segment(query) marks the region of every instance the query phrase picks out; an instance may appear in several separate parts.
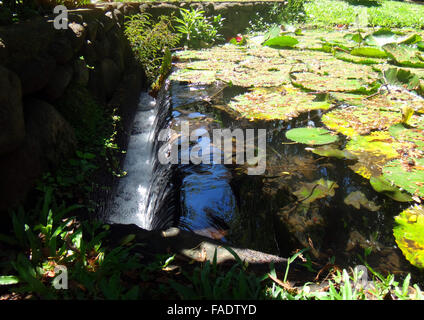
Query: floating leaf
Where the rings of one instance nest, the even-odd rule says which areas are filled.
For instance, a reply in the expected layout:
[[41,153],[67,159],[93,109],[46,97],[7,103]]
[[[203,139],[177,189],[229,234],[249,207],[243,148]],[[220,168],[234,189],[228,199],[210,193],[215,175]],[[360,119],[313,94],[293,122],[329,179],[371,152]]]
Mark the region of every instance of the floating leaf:
[[290,36],[276,36],[278,37],[271,38],[264,42],[263,45],[275,48],[283,48],[292,47],[299,43],[299,41],[297,39]]
[[351,193],[344,199],[344,203],[352,206],[359,210],[362,206],[363,207],[370,211],[377,211],[381,208],[372,201],[368,200],[364,194],[360,191],[356,191]]
[[320,179],[311,183],[302,183],[300,188],[293,193],[298,199],[298,200],[305,204],[310,203],[318,199],[323,198],[327,196],[334,196],[335,190],[338,186],[336,182],[328,180]]
[[279,119],[284,120],[296,117],[301,113],[319,109],[324,110],[328,109],[331,105],[327,100],[315,101],[316,97],[291,86],[284,86],[277,88],[255,88],[244,94],[235,97],[228,106],[232,109],[238,112],[244,117],[251,119],[261,119],[268,120]]
[[401,141],[409,141],[413,143],[422,148],[424,148],[424,129],[420,128],[406,128],[403,124],[399,123],[392,126],[389,129],[390,134],[398,140]]
[[411,67],[415,67],[424,68],[424,61],[420,55],[420,51],[411,47],[405,45],[401,45],[390,43],[383,46],[383,48],[390,57],[398,63],[405,66]]
[[417,43],[421,41],[422,39],[422,37],[420,35],[416,34],[412,34],[412,35],[408,37],[404,40],[398,42],[399,44],[403,44],[408,45]]
[[329,131],[323,128],[296,128],[290,130],[286,132],[286,137],[291,140],[300,143],[311,145],[322,145],[332,143],[338,141],[338,136],[333,134]]
[[371,177],[370,179],[370,183],[374,190],[383,194],[398,202],[408,202],[412,201],[412,198],[408,193],[400,191],[398,187],[394,186],[386,179],[382,176],[378,176],[380,177]]
[[334,56],[338,59],[348,62],[353,63],[368,65],[378,64],[382,63],[387,60],[383,59],[373,58],[357,56],[344,52],[336,52]]
[[397,112],[385,111],[378,108],[365,107],[349,107],[336,109],[322,116],[322,122],[330,129],[334,130],[350,137],[367,134],[374,130],[383,130],[388,128],[395,123],[400,122],[402,116]]
[[388,56],[386,52],[377,48],[371,47],[359,47],[361,48],[356,48],[351,51],[350,54],[356,56],[364,57],[379,58],[385,58]]
[[353,41],[357,43],[361,43],[364,39],[361,35],[360,33],[355,33],[351,34],[347,34],[342,38]]
[[401,160],[396,159],[386,164],[383,168],[383,174],[385,178],[394,184],[407,191],[411,193],[419,196],[424,197],[424,159],[412,159],[405,163]]
[[424,268],[424,210],[422,206],[415,205],[401,212],[395,219],[396,224],[393,229],[395,240],[405,257],[411,264],[419,268]]
[[398,68],[391,68],[384,70],[384,76],[388,84],[392,85],[405,87],[410,90],[414,90],[414,89],[418,88],[419,84],[420,84],[420,80],[418,76],[410,71]]
[[339,159],[343,159],[356,160],[357,158],[358,157],[347,150],[342,150],[325,146],[322,147],[316,148],[306,148],[304,149],[310,151],[316,154],[322,156],[329,157],[333,157]]
[[368,45],[381,47],[386,44],[389,43],[397,42],[399,38],[399,36],[395,33],[390,30],[390,29],[383,28],[373,33],[366,36],[365,35],[364,42]]
[[399,155],[396,149],[400,148],[401,144],[391,137],[387,131],[379,131],[373,132],[369,135],[365,136],[355,136],[350,140],[345,148],[358,157],[358,162],[354,165],[349,166],[352,170],[367,179],[369,179],[373,176],[377,176],[381,175],[381,167],[390,160],[398,157]]

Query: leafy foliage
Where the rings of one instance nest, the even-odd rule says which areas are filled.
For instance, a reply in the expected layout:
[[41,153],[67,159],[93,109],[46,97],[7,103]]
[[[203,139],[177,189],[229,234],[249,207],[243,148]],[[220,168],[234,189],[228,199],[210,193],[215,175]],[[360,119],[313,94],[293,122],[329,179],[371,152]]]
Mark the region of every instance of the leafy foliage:
[[397,216],[395,218],[396,224],[393,230],[396,242],[408,261],[415,266],[422,269],[424,268],[424,210],[422,206],[416,205],[403,211]]
[[197,9],[188,10],[181,7],[180,12],[181,18],[176,17],[174,21],[178,23],[175,28],[185,37],[184,42],[191,48],[195,48],[208,47],[221,40],[222,40],[222,36],[218,33],[222,26],[224,19],[220,15],[214,16],[209,19],[204,16],[204,11]]
[[165,52],[165,48],[174,48],[180,41],[181,35],[174,33],[174,29],[172,25],[172,17],[165,16],[161,16],[156,23],[149,14],[144,13],[127,17],[125,24],[125,34],[129,40],[137,59],[139,60],[145,71],[149,81],[153,83],[159,75],[163,59]]

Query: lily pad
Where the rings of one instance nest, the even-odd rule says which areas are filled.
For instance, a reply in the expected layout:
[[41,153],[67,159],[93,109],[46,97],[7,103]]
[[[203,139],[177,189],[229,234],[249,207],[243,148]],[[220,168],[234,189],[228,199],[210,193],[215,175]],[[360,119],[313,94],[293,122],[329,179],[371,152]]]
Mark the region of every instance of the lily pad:
[[367,134],[374,130],[384,130],[389,128],[393,124],[401,121],[401,114],[397,112],[385,111],[378,108],[362,107],[358,107],[349,107],[337,109],[323,115],[322,122],[329,128],[350,137]]
[[353,63],[368,65],[380,64],[386,61],[386,59],[373,58],[367,57],[363,57],[354,55],[344,52],[336,52],[334,56],[338,59],[348,62]]
[[368,200],[364,194],[360,191],[355,191],[351,193],[344,199],[344,203],[352,206],[358,210],[362,207],[363,207],[370,211],[377,211],[381,208],[372,201]]
[[411,159],[407,161],[396,159],[386,164],[383,168],[383,174],[385,178],[394,184],[412,194],[424,197],[424,159]]
[[286,132],[286,137],[291,140],[300,143],[311,145],[322,145],[332,143],[338,141],[338,136],[333,134],[329,131],[323,128],[296,128],[290,130]]
[[301,113],[319,109],[324,110],[328,109],[332,105],[327,101],[314,101],[316,97],[291,86],[284,86],[277,88],[255,88],[244,94],[235,97],[228,106],[239,113],[244,117],[251,119],[257,119],[272,120],[276,119],[285,120],[296,117]]
[[386,52],[377,48],[371,47],[361,47],[353,49],[350,53],[351,55],[363,57],[380,58],[387,58],[388,56]]
[[396,62],[401,65],[412,67],[424,68],[424,61],[419,50],[408,46],[404,45],[390,43],[383,46],[383,48],[389,56]]
[[411,196],[408,193],[400,191],[398,187],[394,186],[387,180],[384,177],[381,176],[377,177],[371,177],[370,179],[370,183],[374,190],[383,194],[398,202],[409,202],[413,200]]
[[416,205],[405,210],[395,217],[396,224],[393,229],[393,233],[397,244],[407,260],[413,265],[419,268],[424,268],[424,207]]
[[289,36],[276,36],[278,37],[271,38],[264,42],[263,44],[264,46],[268,46],[274,48],[283,48],[292,47],[299,43],[299,42],[296,38]]
[[418,128],[407,128],[402,124],[398,123],[400,124],[396,124],[389,128],[389,130],[390,134],[398,140],[401,141],[408,141],[415,144],[420,147],[424,149],[424,129]]
[[306,148],[304,149],[312,152],[320,156],[331,157],[339,159],[343,159],[354,160],[358,159],[358,157],[352,153],[347,150],[342,150],[334,148],[327,146],[321,146],[323,147],[313,148]]
[[364,42],[368,45],[381,47],[386,44],[391,43],[393,43],[399,41],[399,35],[391,31],[390,29],[383,28],[374,32],[364,37]]
[[389,84],[397,86],[401,86],[406,88],[410,90],[414,90],[417,89],[420,83],[420,80],[418,76],[410,71],[398,68],[391,68],[384,70],[384,75],[387,82]]
[[365,178],[369,179],[373,176],[377,176],[381,175],[381,167],[390,160],[399,157],[397,150],[401,145],[385,131],[378,131],[366,136],[355,136],[350,140],[346,146],[346,149],[358,157],[358,162],[354,165],[349,166],[352,170]]
[[300,188],[292,193],[297,197],[299,201],[306,204],[315,201],[315,200],[329,196],[334,196],[335,190],[338,186],[336,182],[328,180],[320,179],[311,183],[302,183]]

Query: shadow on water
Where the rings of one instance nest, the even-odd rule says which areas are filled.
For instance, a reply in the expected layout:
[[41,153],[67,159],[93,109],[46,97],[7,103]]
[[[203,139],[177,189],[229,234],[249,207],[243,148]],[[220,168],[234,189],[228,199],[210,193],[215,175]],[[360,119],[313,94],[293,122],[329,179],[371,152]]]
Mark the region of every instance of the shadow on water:
[[[147,230],[156,230],[174,226],[214,239],[218,239],[237,247],[248,248],[285,257],[290,256],[295,249],[309,248],[307,253],[313,260],[325,263],[333,257],[340,266],[351,266],[361,263],[357,256],[364,256],[365,250],[371,250],[368,260],[375,269],[394,273],[414,270],[396,246],[392,232],[394,217],[409,205],[396,202],[374,191],[367,180],[355,173],[348,167],[352,161],[321,157],[306,150],[304,145],[292,143],[286,139],[285,132],[291,128],[309,126],[321,126],[322,111],[311,111],[289,121],[250,121],[240,118],[226,106],[234,96],[247,92],[246,88],[216,84],[208,86],[192,85],[169,81],[156,102],[142,95],[130,141],[124,166],[129,175],[121,179],[110,207],[109,221],[126,224],[134,223]],[[223,151],[221,145],[213,142],[213,129],[266,129],[266,171],[260,175],[247,175],[247,164],[237,164],[234,160],[228,164],[223,164]],[[331,192],[310,202],[297,198],[296,193],[300,188],[312,185],[320,179],[331,182]],[[377,209],[372,211],[362,207],[356,208],[345,203],[346,196],[359,190]],[[168,150],[173,145],[178,147],[178,163],[160,163],[158,156],[161,150]],[[210,163],[204,162],[183,161],[195,151],[203,159],[209,159]],[[196,139],[187,140],[181,133],[186,123]],[[162,129],[170,129],[165,140],[157,139]],[[338,141],[338,147],[343,147],[346,141]]]
[[[203,130],[211,135],[214,128],[267,129],[266,160],[267,168],[264,174],[255,176],[246,174],[246,166],[234,164],[226,165],[180,165],[177,169],[181,178],[179,226],[200,234],[226,241],[233,245],[257,250],[286,257],[291,255],[295,249],[309,247],[308,255],[316,261],[326,262],[333,257],[339,265],[351,266],[362,263],[358,256],[364,257],[366,250],[372,250],[367,259],[377,270],[393,272],[411,272],[412,267],[405,259],[395,243],[392,231],[395,215],[410,205],[394,201],[374,191],[367,180],[355,173],[349,167],[354,161],[322,157],[306,150],[304,145],[292,143],[285,138],[285,132],[291,128],[310,126],[321,127],[322,111],[310,111],[290,121],[250,121],[240,118],[225,106],[234,96],[246,92],[246,88],[213,86],[207,87],[171,83],[171,96],[175,129],[179,129],[178,125],[182,120],[190,121],[190,129]],[[321,179],[334,182],[334,195],[328,195],[306,204],[301,202],[294,194],[298,189]],[[362,206],[358,208],[345,203],[346,196],[355,192],[361,192],[377,209],[372,211]],[[343,147],[347,140],[341,139],[336,147]],[[196,143],[203,142],[201,137]]]

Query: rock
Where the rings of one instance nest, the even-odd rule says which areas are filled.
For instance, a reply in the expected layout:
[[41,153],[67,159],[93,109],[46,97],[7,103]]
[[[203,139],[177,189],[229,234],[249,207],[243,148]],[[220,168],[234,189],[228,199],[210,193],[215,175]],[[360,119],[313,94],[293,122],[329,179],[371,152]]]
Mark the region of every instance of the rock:
[[80,24],[75,22],[72,22],[68,24],[67,35],[71,43],[71,45],[75,53],[79,51],[82,47],[84,45],[86,34],[86,30],[83,25]]
[[118,84],[120,80],[120,71],[118,67],[112,59],[106,58],[98,65],[91,71],[90,75],[89,86],[92,91],[100,100],[104,101],[111,98],[115,89]]
[[115,20],[116,18],[116,16],[114,16],[112,11],[107,11],[103,18],[104,26],[104,31],[107,32],[111,29],[112,29],[114,25],[115,25],[117,21]]
[[73,68],[68,65],[62,66],[58,65],[48,83],[42,92],[49,101],[53,101],[60,97],[68,86],[72,79],[73,73]]
[[82,51],[82,54],[87,64],[92,65],[94,65],[98,60],[96,49],[96,46],[92,41],[88,40],[87,40]]
[[123,13],[119,10],[118,9],[114,9],[113,11],[114,19],[121,25],[119,26],[123,26],[124,22],[124,17]]
[[103,80],[104,87],[106,92],[106,98],[110,98],[115,90],[116,87],[120,80],[120,72],[118,67],[113,60],[109,59],[104,59],[101,64],[101,69]]
[[110,57],[111,45],[109,40],[105,37],[105,38],[101,40],[96,40],[98,41],[94,42],[94,46],[98,59],[102,59],[105,58]]
[[78,59],[73,62],[73,81],[78,84],[82,86],[86,86],[88,84],[89,78],[89,70],[84,60],[83,60]]
[[120,72],[123,72],[125,68],[125,61],[124,54],[122,50],[117,49],[115,50],[114,50],[111,56],[111,57],[116,64]]
[[60,38],[50,44],[49,49],[49,54],[55,59],[58,64],[64,64],[70,61],[72,58],[74,54],[73,48],[71,46],[67,38]]
[[27,134],[37,138],[44,159],[46,159],[46,164],[48,169],[53,169],[60,164],[62,160],[70,156],[75,150],[77,142],[75,135],[74,130],[58,111],[50,104],[41,100],[32,98],[24,101],[25,109],[25,117]]
[[22,87],[22,91],[23,95],[31,94],[37,92],[41,90],[46,86],[56,67],[56,62],[52,57],[49,56],[45,57],[40,57],[22,64],[18,68],[17,73],[21,80]]
[[94,21],[90,23],[89,23],[87,27],[87,36],[90,41],[95,41],[96,39],[97,33],[99,29],[99,22],[95,21]]
[[25,101],[25,129],[27,133],[23,144],[16,150],[6,155],[0,157],[0,172],[2,179],[0,179],[0,192],[2,195],[2,201],[0,201],[0,213],[20,203],[24,202],[29,192],[34,187],[36,182],[44,171],[57,167],[63,160],[74,152],[76,145],[76,139],[73,129],[54,108],[48,103],[35,99]]
[[25,136],[25,127],[22,103],[21,83],[17,75],[5,68],[0,66],[0,155],[13,151],[23,143]]
[[6,46],[0,37],[0,61],[6,61],[7,57],[8,57],[8,51]]

